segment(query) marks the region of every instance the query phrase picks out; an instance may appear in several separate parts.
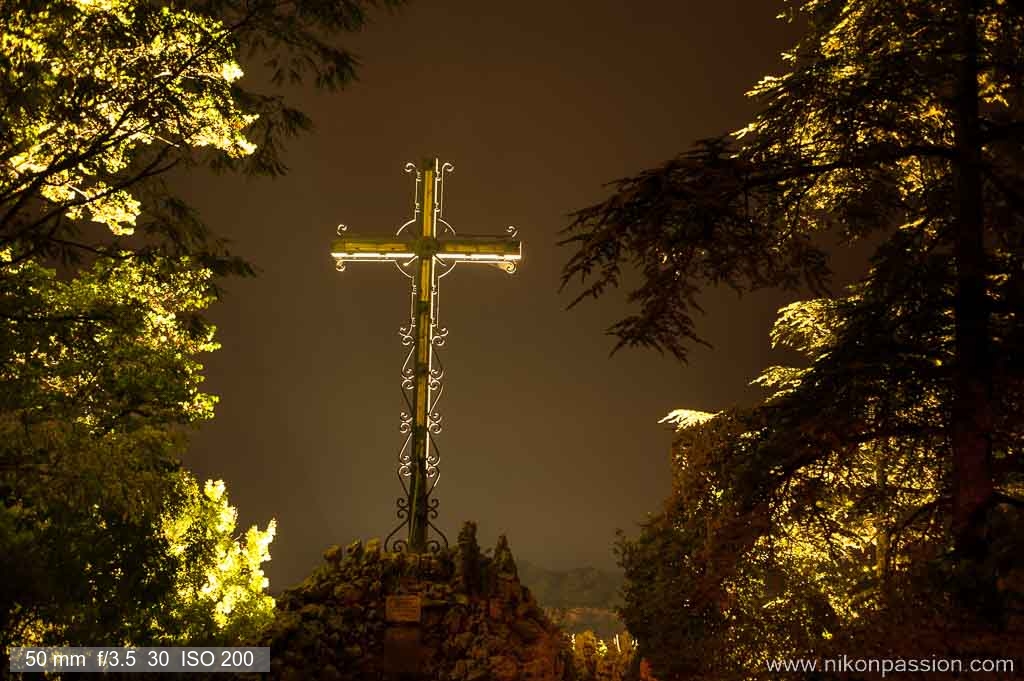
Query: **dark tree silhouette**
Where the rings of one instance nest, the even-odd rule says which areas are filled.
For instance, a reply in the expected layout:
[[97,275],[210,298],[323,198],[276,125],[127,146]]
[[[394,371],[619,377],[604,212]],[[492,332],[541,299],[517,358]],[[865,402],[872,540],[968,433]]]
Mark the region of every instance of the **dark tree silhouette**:
[[[763,80],[752,92],[762,107],[757,117],[733,139],[707,141],[661,167],[617,182],[610,199],[575,213],[565,241],[577,249],[563,271],[563,288],[579,277],[588,284],[573,304],[619,283],[622,266],[635,265],[644,273],[643,285],[629,295],[641,310],[610,328],[619,345],[647,345],[685,359],[688,345],[699,339],[693,320],[698,294],[706,285],[727,284],[741,291],[773,286],[795,288],[803,282],[817,292],[828,278],[825,256],[813,237],[829,230],[850,241],[870,236],[887,239],[877,257],[902,259],[882,266],[914,268],[928,255],[945,256],[954,270],[952,390],[946,402],[952,467],[950,475],[953,531],[959,552],[977,558],[984,554],[983,516],[999,498],[995,490],[992,457],[993,403],[992,276],[1011,276],[1011,289],[1019,289],[1024,197],[1020,148],[1024,137],[1022,86],[1024,21],[1020,4],[993,0],[901,0],[894,2],[813,0],[789,5],[789,13],[808,23],[808,33],[786,57],[790,72]],[[994,260],[1011,258],[1016,263],[1000,274]]]

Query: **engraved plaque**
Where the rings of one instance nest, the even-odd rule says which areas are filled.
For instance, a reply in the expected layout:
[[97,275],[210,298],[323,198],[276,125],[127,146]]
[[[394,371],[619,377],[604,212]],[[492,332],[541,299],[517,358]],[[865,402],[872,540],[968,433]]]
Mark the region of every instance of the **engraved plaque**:
[[404,623],[418,623],[421,619],[421,597],[417,595],[391,595],[386,597],[385,610],[385,618],[387,622]]

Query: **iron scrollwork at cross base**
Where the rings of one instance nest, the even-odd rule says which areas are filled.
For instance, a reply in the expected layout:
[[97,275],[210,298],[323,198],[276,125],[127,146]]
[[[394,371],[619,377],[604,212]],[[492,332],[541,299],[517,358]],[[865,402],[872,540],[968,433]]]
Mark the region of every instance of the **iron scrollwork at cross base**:
[[[394,262],[399,271],[411,280],[410,322],[399,330],[402,345],[408,349],[401,371],[401,386],[405,409],[401,412],[399,430],[406,436],[398,456],[397,474],[404,493],[397,501],[398,524],[385,539],[384,548],[391,551],[436,552],[448,546],[447,537],[433,522],[438,516],[438,499],[432,496],[440,477],[440,453],[434,437],[442,432],[442,417],[437,408],[443,392],[444,367],[436,350],[446,343],[448,330],[438,324],[439,282],[461,262],[490,264],[508,273],[514,273],[521,256],[521,243],[513,226],[502,236],[459,236],[443,216],[444,176],[453,170],[452,163],[441,164],[435,157],[417,165],[407,163],[405,172],[415,172],[414,215],[391,237],[348,236],[346,226],[340,226],[332,252],[338,271],[344,271],[346,262]],[[407,538],[396,537],[402,528],[407,528]]]

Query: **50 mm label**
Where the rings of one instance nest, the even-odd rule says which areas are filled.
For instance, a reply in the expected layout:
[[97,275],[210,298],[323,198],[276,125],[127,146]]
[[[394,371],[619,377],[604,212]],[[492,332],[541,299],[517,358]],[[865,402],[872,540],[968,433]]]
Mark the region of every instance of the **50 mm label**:
[[140,647],[136,648],[116,647],[17,647],[11,649],[9,671],[14,672],[101,672],[106,673],[129,672],[186,672],[193,671],[216,672],[269,672],[270,654],[268,647]]

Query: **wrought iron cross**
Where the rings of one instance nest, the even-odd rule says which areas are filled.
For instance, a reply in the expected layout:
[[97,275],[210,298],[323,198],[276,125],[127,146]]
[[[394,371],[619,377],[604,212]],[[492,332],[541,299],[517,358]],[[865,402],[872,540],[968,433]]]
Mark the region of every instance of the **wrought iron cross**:
[[[448,331],[438,324],[438,284],[459,262],[480,263],[496,266],[509,273],[514,272],[521,257],[521,246],[515,227],[508,227],[504,236],[459,236],[442,215],[444,175],[455,168],[450,162],[442,164],[436,158],[424,160],[419,166],[408,162],[404,170],[416,173],[414,216],[399,228],[394,236],[359,236],[347,234],[345,225],[340,225],[331,253],[339,271],[343,271],[347,262],[393,262],[403,274],[411,279],[411,316],[409,325],[400,328],[401,343],[409,349],[401,373],[402,394],[407,408],[401,415],[400,432],[407,435],[398,457],[398,477],[405,493],[397,502],[400,522],[384,541],[387,549],[420,553],[441,548],[441,542],[427,537],[430,529],[437,533],[447,547],[447,538],[431,521],[437,517],[438,500],[431,495],[439,479],[440,454],[433,436],[441,432],[441,417],[437,409],[443,389],[444,367],[434,349],[444,345]],[[403,526],[408,526],[407,540],[391,540]]]

